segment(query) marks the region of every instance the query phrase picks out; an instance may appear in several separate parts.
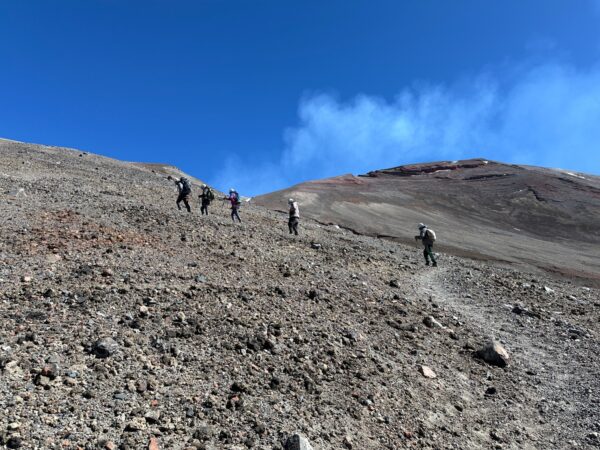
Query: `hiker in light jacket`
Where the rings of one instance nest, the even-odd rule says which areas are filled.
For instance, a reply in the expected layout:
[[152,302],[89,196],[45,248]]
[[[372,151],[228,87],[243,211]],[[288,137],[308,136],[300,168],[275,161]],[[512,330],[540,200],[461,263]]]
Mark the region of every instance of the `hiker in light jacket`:
[[420,223],[418,226],[420,233],[418,236],[414,236],[416,240],[421,240],[423,244],[424,248],[423,254],[425,258],[426,265],[430,266],[430,258],[433,267],[437,267],[437,263],[433,251],[433,245],[436,239],[435,232],[424,224]]
[[300,216],[298,204],[297,202],[290,198],[288,201],[289,207],[289,219],[288,223],[289,229],[289,233],[292,234],[298,235],[298,229]]

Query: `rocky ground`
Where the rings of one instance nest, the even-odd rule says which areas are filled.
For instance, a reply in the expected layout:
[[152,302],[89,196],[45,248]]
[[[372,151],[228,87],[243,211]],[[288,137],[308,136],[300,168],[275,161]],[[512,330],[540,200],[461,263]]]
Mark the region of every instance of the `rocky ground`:
[[[174,186],[164,176],[176,169],[123,163],[80,152],[0,141],[0,321],[0,444],[7,448],[40,449],[270,449],[301,448],[289,439],[297,432],[305,436],[314,449],[583,449],[600,447],[599,290],[536,272],[517,271],[514,267],[440,255],[440,268],[423,267],[419,249],[303,220],[301,237],[289,236],[285,216],[250,204],[242,209],[243,225],[232,225],[226,207],[215,201],[210,217],[200,217],[197,203],[192,214],[176,210]],[[496,365],[483,361],[478,353],[492,338],[508,352],[497,346]]]

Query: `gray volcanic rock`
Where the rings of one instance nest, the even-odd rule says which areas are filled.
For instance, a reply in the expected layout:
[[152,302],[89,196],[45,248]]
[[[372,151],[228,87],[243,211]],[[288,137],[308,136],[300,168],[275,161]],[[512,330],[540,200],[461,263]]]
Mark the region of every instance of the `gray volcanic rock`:
[[308,440],[303,435],[299,434],[295,434],[290,436],[286,442],[285,449],[288,450],[313,450],[313,448]]
[[[241,208],[242,224],[232,224],[226,207],[213,203],[210,216],[201,216],[195,200],[192,214],[177,210],[175,186],[165,178],[182,172],[168,166],[125,163],[79,151],[0,140],[0,410],[0,447],[37,449],[281,449],[294,430],[302,430],[314,449],[485,448],[587,448],[595,444],[600,412],[598,407],[600,292],[591,285],[498,263],[444,255],[438,268],[424,267],[421,248],[350,232],[303,218],[300,236],[289,236],[284,214],[248,203]],[[511,349],[509,370],[494,370],[471,356],[492,335]],[[438,378],[427,378],[423,373],[422,367],[432,368]],[[430,316],[442,325],[429,328],[423,321]],[[199,182],[193,180],[194,196]]]
[[438,239],[436,245],[437,250],[456,255],[504,261],[543,268],[551,272],[592,280],[600,287],[600,254],[589,251],[600,246],[600,177],[555,169],[504,164],[481,159],[410,165],[372,172],[362,176],[347,175],[308,182],[255,198],[256,203],[274,210],[284,210],[288,198],[292,197],[300,203],[304,215],[325,224],[335,224],[361,234],[383,237],[414,245],[413,236],[417,233],[417,223],[426,223],[436,231]]
[[487,343],[484,347],[476,352],[476,356],[481,359],[490,364],[500,367],[505,367],[509,364],[510,359],[509,355],[505,348],[499,343],[495,341],[490,341],[492,342]]
[[118,344],[111,338],[105,338],[97,340],[92,347],[92,352],[99,358],[107,358],[115,353],[118,349]]

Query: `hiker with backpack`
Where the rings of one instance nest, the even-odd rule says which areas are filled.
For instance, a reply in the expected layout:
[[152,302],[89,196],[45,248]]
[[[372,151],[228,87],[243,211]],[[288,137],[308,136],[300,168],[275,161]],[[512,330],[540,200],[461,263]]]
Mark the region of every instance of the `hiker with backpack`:
[[290,208],[289,211],[289,219],[288,223],[289,229],[289,233],[292,234],[298,235],[298,229],[300,216],[298,204],[294,199],[290,198],[288,202]]
[[236,218],[241,224],[241,219],[238,212],[241,205],[241,200],[239,195],[236,190],[232,188],[229,191],[229,195],[222,198],[229,201],[231,205],[231,218],[234,223]]
[[205,184],[203,184],[202,187],[202,194],[198,196],[201,200],[201,211],[202,215],[208,215],[208,207],[210,204],[214,199],[214,194],[211,188],[209,187]]
[[433,251],[433,245],[436,239],[435,232],[424,224],[420,223],[418,226],[420,233],[418,236],[415,236],[415,240],[421,240],[423,244],[424,248],[423,252],[427,266],[431,265],[430,264],[430,258],[433,267],[437,267],[437,263]]
[[191,194],[191,185],[188,179],[182,176],[179,180],[174,179],[173,177],[169,176],[168,179],[174,181],[177,187],[178,191],[178,197],[176,201],[177,206],[180,211],[181,209],[180,203],[183,202],[187,210],[187,211],[191,213],[191,209],[189,201]]

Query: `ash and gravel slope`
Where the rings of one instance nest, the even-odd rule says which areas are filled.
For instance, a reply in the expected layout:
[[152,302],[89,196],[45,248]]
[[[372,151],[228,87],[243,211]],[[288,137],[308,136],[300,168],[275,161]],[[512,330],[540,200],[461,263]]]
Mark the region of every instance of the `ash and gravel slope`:
[[[174,186],[152,167],[128,164],[75,151],[0,141],[1,232],[0,237],[0,392],[0,443],[10,448],[65,449],[123,448],[199,449],[281,449],[288,435],[298,430],[306,435],[315,449],[487,448],[510,449],[588,448],[600,445],[598,374],[598,291],[565,282],[466,259],[442,255],[440,270],[422,268],[420,250],[303,220],[300,238],[287,236],[284,215],[251,205],[242,210],[243,225],[231,225],[226,207],[215,201],[209,218],[176,210]],[[502,341],[514,361],[505,369],[488,366],[472,355],[491,335]],[[418,371],[423,364],[431,368],[438,378],[426,378]]]

